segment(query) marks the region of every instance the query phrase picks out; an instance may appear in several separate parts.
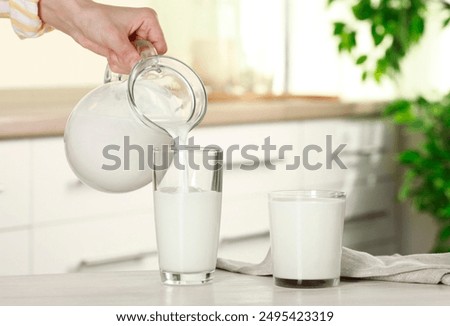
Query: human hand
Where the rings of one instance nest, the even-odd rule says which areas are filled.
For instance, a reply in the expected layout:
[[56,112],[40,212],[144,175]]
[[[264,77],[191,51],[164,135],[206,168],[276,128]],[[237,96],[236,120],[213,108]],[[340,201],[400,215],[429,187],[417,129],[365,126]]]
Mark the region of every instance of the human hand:
[[43,22],[67,34],[84,47],[107,58],[111,70],[118,73],[128,74],[133,66],[140,58],[139,54],[131,42],[136,39],[144,39],[151,42],[159,54],[163,54],[168,50],[163,33],[158,21],[156,12],[149,8],[134,8],[110,6],[96,3],[90,0],[39,0],[39,16]]

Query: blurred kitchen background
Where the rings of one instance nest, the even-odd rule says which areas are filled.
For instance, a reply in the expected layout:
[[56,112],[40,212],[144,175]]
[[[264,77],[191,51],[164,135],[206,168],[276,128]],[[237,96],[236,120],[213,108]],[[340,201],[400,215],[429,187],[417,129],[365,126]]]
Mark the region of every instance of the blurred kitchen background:
[[[268,247],[268,218],[266,193],[270,190],[296,188],[331,188],[349,192],[344,245],[378,254],[430,252],[439,229],[435,219],[426,214],[417,214],[409,201],[400,204],[396,199],[403,169],[396,161],[397,153],[418,143],[418,138],[380,116],[385,104],[399,97],[413,98],[420,95],[438,99],[450,90],[450,28],[441,28],[445,13],[439,0],[428,7],[425,32],[420,44],[412,48],[402,64],[402,72],[394,82],[384,78],[379,84],[372,79],[362,82],[360,68],[349,55],[339,54],[337,38],[333,34],[335,20],[352,20],[349,1],[340,1],[329,8],[326,0],[102,0],[103,3],[141,7],[148,6],[156,9],[169,46],[168,54],[192,66],[205,82],[209,96],[211,117],[194,133],[199,143],[216,143],[225,148],[232,144],[262,144],[265,137],[270,136],[275,144],[291,144],[298,149],[308,144],[323,144],[327,135],[333,135],[333,142],[348,144],[343,154],[349,170],[287,171],[270,171],[262,166],[256,171],[229,170],[225,173],[220,256],[257,262],[264,257]],[[38,39],[20,40],[12,31],[9,20],[0,18],[0,72],[0,275],[74,272],[157,268],[156,244],[154,232],[152,194],[150,186],[132,193],[116,195],[100,193],[79,183],[66,162],[62,135],[65,121],[72,108],[86,92],[102,83],[106,60],[81,47],[65,34],[54,31]],[[358,50],[364,53],[374,51],[368,26],[358,21]],[[280,165],[291,158],[272,157]],[[229,166],[237,166],[242,158],[237,157]]]

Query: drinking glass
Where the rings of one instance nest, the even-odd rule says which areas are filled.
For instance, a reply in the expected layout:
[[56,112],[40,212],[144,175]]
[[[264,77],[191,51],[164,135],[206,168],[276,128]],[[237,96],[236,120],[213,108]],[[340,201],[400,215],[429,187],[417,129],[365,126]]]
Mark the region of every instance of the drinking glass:
[[269,193],[270,225],[270,232],[274,280],[276,285],[286,287],[324,287],[335,286],[339,284],[344,219],[346,198],[344,192],[321,190],[293,190],[291,191],[277,191]]
[[221,149],[216,147],[209,147],[203,148],[192,146],[164,147],[153,150],[154,196],[154,206],[159,265],[162,283],[170,285],[188,285],[203,284],[212,281],[216,265],[220,226],[222,191],[222,176],[223,154]]

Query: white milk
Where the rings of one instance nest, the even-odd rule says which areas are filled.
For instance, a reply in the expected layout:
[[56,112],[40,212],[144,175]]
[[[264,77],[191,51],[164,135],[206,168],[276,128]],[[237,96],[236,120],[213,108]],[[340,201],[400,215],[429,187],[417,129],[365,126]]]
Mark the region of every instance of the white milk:
[[190,188],[188,192],[172,188],[164,188],[154,192],[157,242],[158,246],[160,270],[166,272],[191,273],[210,271],[215,270],[218,245],[220,222],[221,200],[221,194],[214,191],[200,191]]
[[306,198],[298,199],[291,198],[287,199],[272,199],[270,203],[272,252],[274,271],[274,276],[278,278],[298,280],[310,280],[333,279],[338,278],[340,274],[340,263],[342,242],[343,222],[345,206],[345,200],[338,198]]

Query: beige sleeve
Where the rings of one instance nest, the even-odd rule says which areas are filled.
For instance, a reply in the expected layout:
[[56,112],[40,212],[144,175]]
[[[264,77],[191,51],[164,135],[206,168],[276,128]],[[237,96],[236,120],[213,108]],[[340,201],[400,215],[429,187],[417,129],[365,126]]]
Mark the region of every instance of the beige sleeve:
[[48,31],[52,30],[52,28],[41,21],[38,14],[38,4],[39,0],[0,0],[0,17],[6,17],[10,18],[13,29],[20,38],[30,38],[37,37]]

